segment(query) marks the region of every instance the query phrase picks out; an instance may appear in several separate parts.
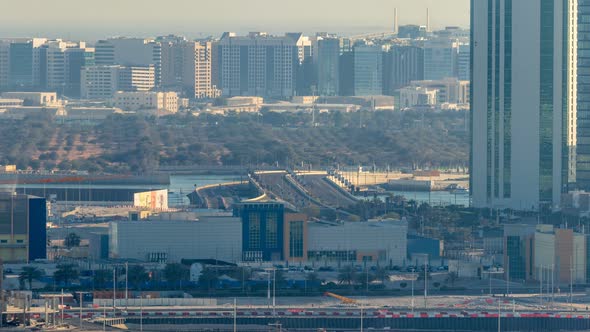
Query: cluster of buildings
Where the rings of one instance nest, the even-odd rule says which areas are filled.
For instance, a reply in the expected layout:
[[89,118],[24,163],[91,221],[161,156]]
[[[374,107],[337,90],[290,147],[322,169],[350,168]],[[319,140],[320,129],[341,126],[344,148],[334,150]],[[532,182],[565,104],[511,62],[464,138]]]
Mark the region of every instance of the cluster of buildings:
[[504,226],[504,266],[505,272],[511,280],[526,280],[547,281],[553,279],[556,284],[567,284],[571,283],[586,284],[590,278],[590,252],[588,248],[590,241],[590,235],[568,228],[558,228],[551,225],[543,225],[510,224]]
[[202,216],[195,220],[159,220],[115,221],[110,224],[108,250],[110,259],[132,259],[151,262],[179,261],[183,259],[199,259],[216,260],[233,263],[248,262],[292,262],[327,264],[364,263],[386,266],[405,266],[407,255],[407,223],[403,221],[384,220],[380,221],[334,223],[330,222],[310,221],[305,214],[287,212],[283,203],[271,201],[261,202],[246,202],[235,205],[233,216],[222,215]]
[[[469,85],[469,47],[468,32],[452,26],[442,31],[431,32],[425,27],[404,26],[389,38],[362,36],[343,38],[325,33],[319,33],[311,37],[298,33],[287,33],[280,37],[257,31],[241,36],[231,32],[225,33],[218,39],[204,40],[189,40],[183,37],[171,35],[150,39],[119,37],[100,40],[93,44],[41,38],[0,38],[0,91],[33,91],[54,92],[69,99],[110,100],[122,101],[117,96],[120,92],[137,94],[151,92],[176,93],[179,97],[194,100],[209,100],[219,97],[257,96],[272,100],[289,100],[296,96],[397,96],[404,87],[418,87],[435,94],[454,80],[460,85]],[[404,107],[439,105],[439,100],[444,103],[465,104],[465,99],[436,96],[432,99],[405,97]],[[140,95],[143,99],[155,97]]]

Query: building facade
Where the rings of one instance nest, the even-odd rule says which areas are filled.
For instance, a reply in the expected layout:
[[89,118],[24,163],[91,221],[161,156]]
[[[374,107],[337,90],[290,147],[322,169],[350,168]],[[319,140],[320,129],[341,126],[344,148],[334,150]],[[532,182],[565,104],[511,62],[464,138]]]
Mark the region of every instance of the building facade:
[[339,85],[340,81],[339,72],[340,60],[340,39],[328,37],[326,38],[321,38],[317,43],[317,70],[318,80],[317,78],[318,85],[317,94],[320,96],[335,96],[339,95],[340,91]]
[[0,258],[6,263],[27,263],[39,259],[45,259],[47,242],[46,233],[46,200],[42,198],[25,195],[8,193],[0,193]]
[[265,33],[251,33],[247,36],[238,36],[233,33],[224,33],[217,45],[218,49],[216,53],[219,58],[218,62],[220,67],[220,86],[223,96],[259,96],[283,99],[292,97],[295,93],[296,83],[296,75],[300,59],[298,40],[293,39],[291,35],[279,37],[269,35]]
[[439,38],[426,41],[424,45],[424,80],[440,80],[449,77],[457,77],[457,55],[458,45],[455,40],[448,38]]
[[242,232],[243,236],[242,245],[242,257],[243,261],[280,261],[284,259],[284,204],[277,202],[245,202],[235,206],[234,211],[234,215],[241,218],[242,222]]
[[401,88],[409,86],[412,81],[420,80],[424,80],[424,50],[422,47],[406,45],[393,45],[386,55],[384,67],[384,80],[385,84],[384,89],[385,94],[389,95],[393,95]]
[[472,88],[471,103],[472,114],[471,145],[471,191],[473,206],[478,207],[509,208],[521,210],[538,210],[542,208],[556,208],[559,204],[562,193],[567,191],[571,165],[569,157],[573,126],[576,116],[575,106],[569,96],[575,95],[576,77],[570,73],[575,66],[570,49],[570,40],[575,40],[575,27],[570,27],[572,14],[568,0],[515,1],[509,0],[491,0],[487,2],[472,1]]
[[383,95],[383,47],[379,45],[356,45],[354,48],[354,96],[366,96]]
[[174,113],[178,112],[179,106],[179,99],[176,92],[131,92],[119,91],[114,94],[113,101],[113,105],[116,107],[126,111],[155,110],[167,113]]
[[373,222],[346,222],[341,224],[325,222],[309,223],[308,228],[309,235],[308,244],[308,260],[320,264],[335,264],[343,266],[357,263],[378,264],[385,266],[404,266],[406,262],[407,246],[407,223],[399,221],[378,221]]
[[138,38],[114,38],[103,40],[99,40],[95,45],[95,57],[97,65],[120,65],[130,67],[149,67],[153,66],[154,70],[154,82],[155,86],[160,87],[161,83],[161,71],[162,63],[161,44],[154,40]]
[[115,259],[134,259],[153,262],[178,262],[182,259],[211,259],[235,263],[241,261],[242,232],[239,218],[212,218],[212,220],[202,221],[128,221],[112,222],[109,226],[109,257]]

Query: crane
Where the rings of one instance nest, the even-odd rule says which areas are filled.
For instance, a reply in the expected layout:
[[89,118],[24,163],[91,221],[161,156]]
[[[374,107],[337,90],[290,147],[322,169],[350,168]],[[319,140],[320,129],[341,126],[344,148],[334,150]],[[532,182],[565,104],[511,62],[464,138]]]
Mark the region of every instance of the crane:
[[343,303],[346,304],[357,304],[357,301],[353,299],[338,295],[330,292],[326,292],[325,294],[324,292],[324,296],[327,296],[338,299],[339,300]]

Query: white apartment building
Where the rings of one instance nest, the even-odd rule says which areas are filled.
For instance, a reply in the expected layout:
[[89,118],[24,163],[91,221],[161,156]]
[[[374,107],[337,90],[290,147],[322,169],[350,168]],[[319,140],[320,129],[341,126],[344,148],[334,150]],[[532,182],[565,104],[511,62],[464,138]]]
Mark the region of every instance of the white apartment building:
[[216,98],[222,94],[213,83],[212,71],[213,51],[213,42],[190,42],[183,45],[184,58],[182,76],[184,85],[189,93],[189,97],[198,99],[209,98]]
[[175,113],[179,110],[179,99],[176,92],[131,92],[119,91],[114,94],[113,101],[113,105],[116,107],[126,111],[155,110],[158,112]]

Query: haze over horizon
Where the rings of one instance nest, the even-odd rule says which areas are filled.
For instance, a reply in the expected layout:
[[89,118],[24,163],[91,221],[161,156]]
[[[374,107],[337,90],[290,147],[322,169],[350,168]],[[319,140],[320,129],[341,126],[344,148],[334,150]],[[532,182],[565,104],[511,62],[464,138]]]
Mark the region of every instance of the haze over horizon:
[[175,33],[193,37],[217,36],[224,31],[243,33],[250,31],[267,31],[271,33],[280,33],[288,31],[299,31],[310,33],[324,31],[346,35],[367,32],[387,31],[393,26],[393,8],[398,8],[399,24],[426,24],[426,8],[430,9],[431,27],[436,29],[451,25],[469,27],[469,0],[367,0],[361,5],[350,0],[307,0],[287,1],[265,0],[223,0],[205,3],[192,0],[104,0],[93,2],[74,0],[3,0],[7,15],[0,22],[0,29],[4,36],[42,36],[78,39],[93,39],[116,35],[151,36]]

